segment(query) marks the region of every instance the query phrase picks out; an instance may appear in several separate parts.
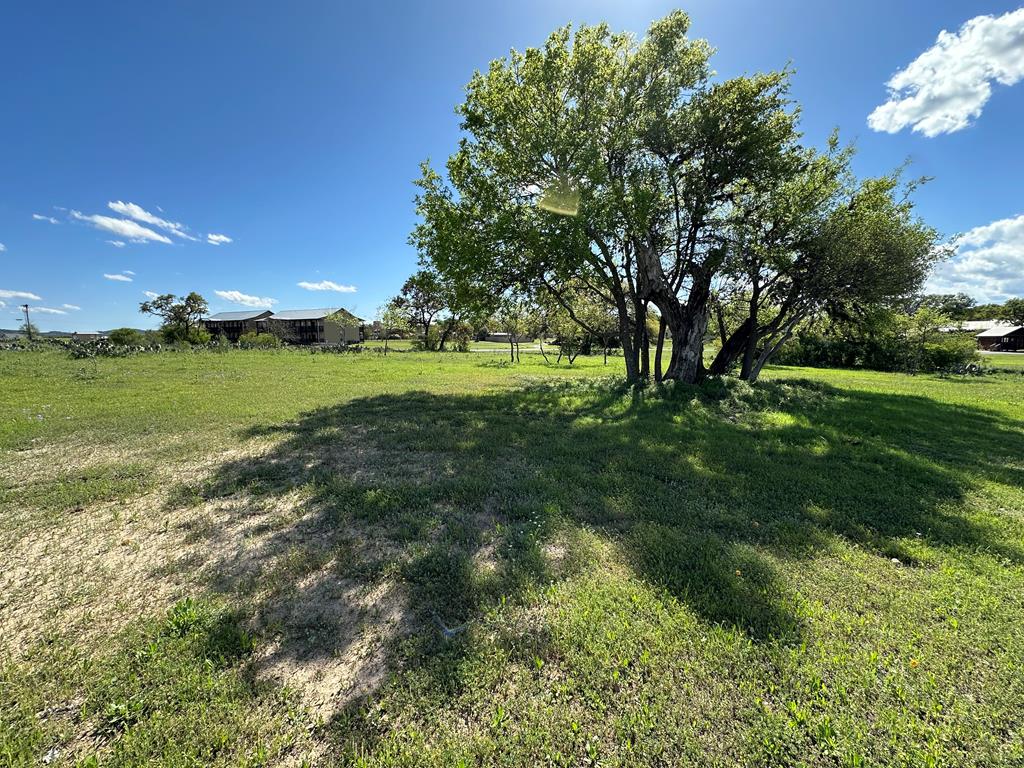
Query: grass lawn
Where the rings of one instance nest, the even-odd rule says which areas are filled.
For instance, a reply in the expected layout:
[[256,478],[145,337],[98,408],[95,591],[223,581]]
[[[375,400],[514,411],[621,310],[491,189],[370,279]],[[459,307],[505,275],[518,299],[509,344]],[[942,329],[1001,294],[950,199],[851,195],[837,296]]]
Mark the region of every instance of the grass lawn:
[[344,355],[237,351],[75,361],[54,353],[0,353],[0,646],[0,765],[490,765],[1007,766],[1024,764],[1024,379],[1011,374],[957,378],[775,367],[756,388],[734,383],[629,391],[617,383],[622,363],[591,358],[555,368],[533,353],[514,366],[499,355]]
[[980,355],[983,365],[992,368],[1001,368],[1015,370],[1024,369],[1024,353],[1000,352],[981,352]]

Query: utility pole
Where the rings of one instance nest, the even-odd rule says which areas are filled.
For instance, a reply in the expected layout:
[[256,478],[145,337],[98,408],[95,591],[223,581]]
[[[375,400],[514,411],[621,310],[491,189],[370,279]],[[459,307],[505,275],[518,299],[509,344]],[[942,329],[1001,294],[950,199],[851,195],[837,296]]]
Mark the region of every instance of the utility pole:
[[26,332],[28,336],[28,340],[32,342],[32,328],[30,320],[29,311],[29,306],[26,302],[22,307],[25,317],[25,322]]

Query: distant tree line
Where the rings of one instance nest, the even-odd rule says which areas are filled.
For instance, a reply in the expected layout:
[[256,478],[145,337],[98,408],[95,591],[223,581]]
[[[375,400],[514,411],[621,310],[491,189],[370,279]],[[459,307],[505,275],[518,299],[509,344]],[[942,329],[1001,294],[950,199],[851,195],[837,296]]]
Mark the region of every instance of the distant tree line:
[[954,322],[976,320],[995,320],[1017,325],[1024,325],[1024,298],[1019,297],[1011,298],[1003,303],[989,303],[979,304],[970,296],[962,292],[954,294],[930,294],[924,295],[909,304],[908,309],[911,313],[921,307],[929,308],[945,316]]

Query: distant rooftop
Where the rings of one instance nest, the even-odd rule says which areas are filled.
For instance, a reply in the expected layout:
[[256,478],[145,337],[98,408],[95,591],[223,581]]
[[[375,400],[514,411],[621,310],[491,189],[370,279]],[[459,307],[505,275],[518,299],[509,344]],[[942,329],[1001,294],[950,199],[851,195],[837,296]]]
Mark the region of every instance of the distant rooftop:
[[361,320],[343,308],[321,308],[317,309],[309,309],[283,310],[274,314],[268,319],[275,320],[321,320],[331,315],[338,314],[343,318],[351,322],[361,322]]
[[237,311],[221,312],[206,318],[209,321],[219,322],[236,321],[242,321],[260,318],[267,314],[270,310],[249,310],[247,311]]
[[1018,332],[1024,330],[1024,326],[1002,325],[998,325],[988,329],[976,335],[977,338],[989,338],[1007,336]]
[[959,322],[957,325],[964,330],[982,331],[997,327],[1004,326],[1008,324],[996,319],[988,320],[968,320]]

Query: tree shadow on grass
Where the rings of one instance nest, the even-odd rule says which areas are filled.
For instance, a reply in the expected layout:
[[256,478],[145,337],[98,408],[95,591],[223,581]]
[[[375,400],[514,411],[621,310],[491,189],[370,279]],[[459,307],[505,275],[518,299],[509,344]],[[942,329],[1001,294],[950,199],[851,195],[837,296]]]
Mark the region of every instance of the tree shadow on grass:
[[[680,388],[638,393],[607,382],[566,381],[489,394],[449,396],[420,392],[365,398],[303,414],[296,421],[250,429],[241,437],[269,439],[273,446],[258,456],[226,462],[205,483],[184,492],[218,507],[220,516],[197,536],[211,556],[206,571],[214,588],[251,598],[261,631],[277,638],[267,661],[286,678],[296,674],[301,685],[322,685],[323,699],[344,709],[375,689],[390,667],[389,649],[397,637],[413,637],[416,657],[444,676],[458,664],[459,646],[444,639],[497,602],[564,575],[554,555],[559,534],[585,527],[619,546],[639,576],[684,602],[707,620],[739,628],[755,641],[796,642],[802,634],[788,586],[772,560],[809,558],[845,539],[874,552],[915,564],[905,543],[937,549],[986,550],[1017,563],[1024,560],[995,522],[968,518],[956,506],[974,481],[1024,485],[1024,431],[982,410],[944,404],[922,397],[846,391],[808,382],[766,382],[754,388]],[[306,681],[301,671],[335,664],[336,674]]]

